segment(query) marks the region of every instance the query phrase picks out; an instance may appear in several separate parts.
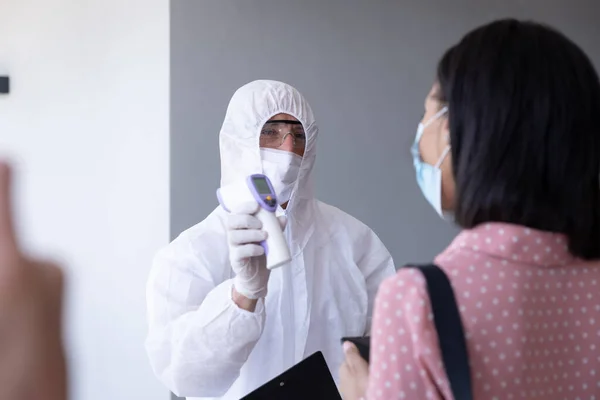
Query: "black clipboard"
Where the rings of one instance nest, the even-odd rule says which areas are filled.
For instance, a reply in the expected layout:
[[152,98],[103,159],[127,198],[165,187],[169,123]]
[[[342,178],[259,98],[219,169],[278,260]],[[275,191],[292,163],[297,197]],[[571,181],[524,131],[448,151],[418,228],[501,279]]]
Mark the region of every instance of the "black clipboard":
[[342,400],[334,380],[324,358],[323,354],[319,351],[311,355],[302,361],[241,399],[239,400],[276,400],[280,399],[291,400]]

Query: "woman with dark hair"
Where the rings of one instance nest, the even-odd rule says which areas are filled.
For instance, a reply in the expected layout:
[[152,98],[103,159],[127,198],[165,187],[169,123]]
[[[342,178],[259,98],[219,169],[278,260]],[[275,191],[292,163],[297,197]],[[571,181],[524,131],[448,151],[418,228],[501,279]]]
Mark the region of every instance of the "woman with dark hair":
[[[600,80],[589,59],[580,48],[556,30],[530,21],[500,20],[475,29],[445,53],[438,66],[437,79],[425,101],[425,114],[419,127],[413,150],[417,179],[425,197],[442,217],[453,220],[465,230],[434,261],[450,280],[464,329],[474,399],[509,399],[600,398]],[[401,269],[381,285],[376,301],[371,343],[370,367],[363,361],[351,344],[345,343],[346,361],[340,370],[344,399],[453,399],[446,372],[453,366],[443,364],[424,275],[413,269]]]

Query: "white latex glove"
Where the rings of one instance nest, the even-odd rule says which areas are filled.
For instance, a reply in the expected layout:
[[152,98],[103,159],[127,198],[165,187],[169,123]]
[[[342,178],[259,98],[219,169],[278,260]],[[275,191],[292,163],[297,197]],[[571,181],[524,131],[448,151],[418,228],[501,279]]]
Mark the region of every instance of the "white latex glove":
[[[266,259],[264,249],[259,243],[267,239],[268,234],[262,228],[262,222],[254,216],[260,207],[257,202],[243,204],[237,209],[228,215],[226,222],[229,250],[230,263],[236,275],[234,279],[234,286],[237,292],[249,299],[265,298],[267,289],[270,272],[266,267]],[[285,217],[278,217],[283,230],[285,226]]]

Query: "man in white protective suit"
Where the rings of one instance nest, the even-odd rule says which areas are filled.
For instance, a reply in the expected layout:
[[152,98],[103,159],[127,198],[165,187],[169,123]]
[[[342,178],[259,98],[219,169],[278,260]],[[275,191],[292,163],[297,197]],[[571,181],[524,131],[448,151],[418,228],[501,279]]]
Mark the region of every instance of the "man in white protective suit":
[[256,173],[264,173],[272,181],[280,206],[277,213],[282,221],[292,257],[291,262],[271,271],[265,268],[264,250],[258,243],[267,238],[260,221],[253,215],[259,207],[257,203],[247,204],[229,214],[219,206],[204,220],[184,232],[156,256],[147,287],[149,330],[146,347],[154,371],[164,384],[177,395],[193,398],[239,399],[316,351],[322,351],[335,379],[343,358],[340,339],[345,336],[362,336],[370,331],[373,303],[380,282],[395,272],[391,256],[374,232],[364,224],[346,213],[315,198],[311,175],[315,161],[318,129],[310,106],[295,88],[280,82],[262,80],[252,82],[237,90],[230,102],[220,133],[221,185],[226,185]]

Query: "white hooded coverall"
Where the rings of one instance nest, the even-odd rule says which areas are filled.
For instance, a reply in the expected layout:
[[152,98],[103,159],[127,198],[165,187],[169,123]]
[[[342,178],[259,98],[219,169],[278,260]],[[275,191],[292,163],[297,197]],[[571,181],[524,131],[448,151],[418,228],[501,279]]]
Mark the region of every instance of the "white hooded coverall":
[[240,309],[232,300],[232,272],[228,257],[228,247],[225,226],[226,212],[219,206],[204,220],[184,232],[156,255],[147,286],[149,330],[146,347],[154,371],[164,384],[177,395],[194,398],[239,399],[316,351],[322,351],[335,380],[343,358],[340,340],[343,336],[360,336],[369,332],[374,299],[380,282],[395,272],[390,254],[373,231],[358,220],[338,209],[317,200],[314,196],[311,174],[315,161],[318,130],[311,108],[299,92],[287,84],[271,81],[254,81],[237,90],[230,102],[220,134],[221,186],[262,171],[259,141],[261,128],[268,119],[279,113],[291,114],[303,124],[307,137],[306,147],[297,182],[286,211],[288,221],[285,232],[293,258],[290,263],[273,270],[270,276],[266,299],[259,300],[254,313]]

